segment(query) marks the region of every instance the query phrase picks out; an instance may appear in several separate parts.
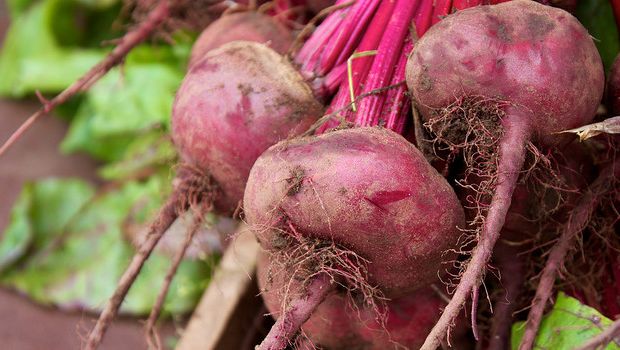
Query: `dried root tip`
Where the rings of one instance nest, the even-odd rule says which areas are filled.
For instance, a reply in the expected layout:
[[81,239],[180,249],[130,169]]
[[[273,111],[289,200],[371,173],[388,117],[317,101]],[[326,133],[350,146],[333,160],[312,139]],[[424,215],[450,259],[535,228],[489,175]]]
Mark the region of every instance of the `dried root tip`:
[[316,276],[311,280],[306,288],[306,294],[292,301],[284,313],[277,320],[264,340],[257,348],[259,350],[284,350],[289,344],[293,344],[298,333],[301,327],[308,319],[316,308],[318,307],[329,294],[335,290],[335,284],[332,279],[328,274],[323,273]]

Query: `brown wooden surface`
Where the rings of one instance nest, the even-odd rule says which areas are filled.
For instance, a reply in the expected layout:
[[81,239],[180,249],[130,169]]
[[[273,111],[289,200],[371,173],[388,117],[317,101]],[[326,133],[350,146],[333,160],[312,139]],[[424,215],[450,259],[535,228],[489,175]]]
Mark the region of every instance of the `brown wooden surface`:
[[[88,179],[94,183],[98,182],[95,175],[96,163],[85,156],[63,156],[58,151],[58,144],[65,134],[66,124],[53,117],[45,117],[21,140],[4,156],[0,158],[0,235],[7,223],[10,210],[25,181],[53,176],[75,176]],[[68,350],[80,348],[80,335],[84,335],[93,325],[94,315],[77,313],[69,314],[34,304],[25,297],[5,289],[0,289],[0,349],[7,350]],[[125,319],[115,322],[107,335],[101,348],[118,350],[146,348],[143,335],[142,324],[138,319]],[[0,140],[4,141],[17,126],[40,105],[35,101],[14,101],[0,100]],[[0,45],[8,24],[8,17],[4,0],[0,0]],[[174,333],[174,329],[170,324],[165,327],[164,338]]]

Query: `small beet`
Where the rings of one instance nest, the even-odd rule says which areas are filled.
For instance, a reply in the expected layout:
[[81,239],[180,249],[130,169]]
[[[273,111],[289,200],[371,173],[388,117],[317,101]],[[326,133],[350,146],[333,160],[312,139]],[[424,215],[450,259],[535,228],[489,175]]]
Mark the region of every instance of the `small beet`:
[[211,24],[203,31],[194,44],[191,54],[189,64],[190,68],[204,57],[206,53],[223,45],[233,41],[248,41],[266,44],[280,54],[285,54],[293,41],[293,36],[289,29],[282,23],[270,16],[253,11],[245,11],[222,16]]

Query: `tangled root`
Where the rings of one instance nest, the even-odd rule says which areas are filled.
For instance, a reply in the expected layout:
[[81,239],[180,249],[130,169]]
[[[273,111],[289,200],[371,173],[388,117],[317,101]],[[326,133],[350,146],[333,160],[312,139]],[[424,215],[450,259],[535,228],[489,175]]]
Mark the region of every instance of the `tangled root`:
[[[434,111],[434,116],[424,124],[432,136],[431,142],[436,156],[452,163],[459,161],[463,163],[464,171],[456,182],[467,194],[464,206],[477,214],[469,220],[468,227],[460,241],[462,249],[458,253],[467,253],[477,241],[487,213],[487,209],[497,184],[497,170],[499,158],[499,143],[505,133],[500,122],[505,115],[503,109],[509,103],[501,100],[482,97],[462,97],[447,107]],[[579,192],[576,188],[569,186],[565,178],[561,176],[563,169],[560,162],[551,154],[544,154],[531,143],[527,143],[525,167],[520,177],[520,185],[525,185],[532,198],[537,202],[530,205],[534,210],[529,211],[524,219],[534,223],[542,223],[563,207],[568,194]],[[536,234],[543,232],[542,227]]]
[[289,221],[285,218],[285,229],[278,229],[272,240],[274,249],[269,251],[271,264],[268,274],[272,276],[283,274],[289,277],[279,292],[282,297],[282,310],[286,310],[294,292],[295,287],[301,285],[303,289],[314,278],[322,274],[329,275],[339,291],[345,293],[349,296],[350,306],[361,316],[361,308],[368,308],[374,311],[376,321],[383,326],[387,318],[385,303],[387,299],[379,288],[370,284],[367,266],[369,261],[356,253],[331,241],[328,241],[302,236]]
[[[613,281],[614,274],[612,270],[618,263],[618,256],[620,256],[620,238],[617,234],[617,226],[620,219],[620,202],[617,197],[620,190],[620,179],[614,176],[605,188],[594,188],[593,197],[599,201],[589,218],[587,226],[580,235],[575,236],[575,242],[568,252],[564,263],[559,270],[560,279],[556,282],[556,287],[575,291],[574,295],[578,296],[584,302],[606,312],[607,307],[601,299],[601,292],[611,284],[615,284],[619,281]],[[617,315],[608,314],[612,318]]]
[[175,191],[184,194],[178,204],[178,212],[180,213],[186,210],[191,209],[197,216],[204,212],[204,203],[209,203],[209,207],[220,194],[220,189],[218,185],[208,172],[192,164],[184,163],[177,166],[177,174],[174,183]]

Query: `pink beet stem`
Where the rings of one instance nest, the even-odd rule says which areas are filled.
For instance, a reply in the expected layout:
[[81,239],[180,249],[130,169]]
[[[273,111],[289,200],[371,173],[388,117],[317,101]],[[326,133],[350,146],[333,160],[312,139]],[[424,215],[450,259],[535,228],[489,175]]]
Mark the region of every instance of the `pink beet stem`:
[[425,34],[425,33],[431,25],[432,21],[433,9],[433,5],[432,1],[422,1],[419,9],[414,19],[417,33],[418,37],[420,37]]
[[[384,31],[394,10],[394,3],[390,1],[384,1],[376,12],[375,16],[373,17],[368,30],[362,39],[358,47],[355,51],[362,52],[376,50],[381,40]],[[329,108],[326,112],[326,115],[345,108],[351,104],[349,93],[349,81],[345,78],[347,75],[347,64],[343,63],[330,72],[323,83],[325,88],[329,91],[330,87],[339,89]],[[365,80],[374,59],[373,55],[354,59],[352,62],[352,75],[354,83],[354,90],[357,95],[361,89],[360,84]],[[335,119],[324,124],[317,132],[322,133],[326,130],[335,127],[340,123]],[[343,110],[340,114],[344,119],[349,120],[353,119],[351,111]],[[342,74],[339,81],[336,81],[336,74]],[[361,82],[357,85],[355,82]]]
[[[390,1],[384,1],[376,12],[366,32],[355,52],[361,52],[375,50],[379,44],[381,39],[381,35],[385,29],[394,8],[394,3]],[[328,73],[323,82],[323,88],[331,95],[342,83],[348,86],[347,75],[347,62],[339,64]],[[361,81],[366,77],[369,68],[373,60],[372,56],[358,58],[352,61],[352,75],[354,80]],[[336,108],[341,108],[345,106],[336,106]]]
[[453,9],[457,11],[460,10],[466,9],[471,7],[478,6],[483,4],[483,0],[454,0],[453,3]]
[[338,89],[340,85],[346,80],[347,74],[347,64],[341,64],[330,71],[325,77],[323,84],[323,88],[327,91],[330,96],[334,94]]
[[346,120],[351,120],[352,113],[349,108],[344,108],[350,104],[350,100],[349,91],[346,85],[346,79],[341,85],[336,94],[331,104],[325,113],[326,116],[338,111],[339,111],[338,116],[340,118],[333,118],[318,128],[316,134],[321,134],[328,130],[333,128],[339,125],[341,117]]
[[302,66],[302,72],[304,73],[309,72],[310,76],[313,76],[315,70],[318,66],[321,55],[327,44],[332,38],[344,19],[343,17],[349,9],[348,8],[336,11],[326,18],[318,27],[302,47],[296,56],[295,61]]
[[431,25],[433,25],[439,22],[442,18],[446,16],[450,13],[452,6],[452,0],[436,0],[436,4],[432,15],[432,21]]
[[401,83],[401,86],[391,89],[387,92],[386,103],[384,110],[388,113],[386,117],[386,127],[400,134],[404,131],[406,121],[409,116],[409,112],[411,105],[410,99],[407,95],[408,91],[406,86],[404,83],[407,58],[413,47],[412,39],[405,42],[405,45],[392,79],[390,85],[395,85]]
[[[336,61],[344,51],[346,57],[350,56],[363,34],[368,22],[372,17],[380,1],[376,0],[358,0],[355,4],[339,28],[337,35],[335,36],[335,40],[331,40],[325,50],[326,55],[322,59],[317,74],[321,75],[325,75],[336,65],[343,62]],[[344,49],[348,47],[348,52]]]
[[482,281],[484,272],[492,254],[493,248],[498,238],[505,221],[506,217],[525,157],[525,145],[530,136],[531,127],[522,121],[530,119],[517,114],[512,109],[508,107],[504,128],[505,133],[500,144],[496,188],[489,206],[481,235],[457,287],[450,301],[444,310],[440,318],[426,338],[421,350],[434,350],[438,348],[465,303],[467,298],[473,291],[478,289]]
[[[366,93],[389,85],[391,79],[397,63],[402,53],[402,49],[418,4],[418,0],[398,0],[392,16],[383,36],[372,66],[364,85],[364,92]],[[364,126],[372,126],[378,124],[381,113],[381,108],[385,99],[385,94],[374,94],[364,98],[360,102],[355,121],[357,125]]]
[[329,275],[322,273],[314,278],[305,289],[306,294],[292,301],[285,312],[279,317],[264,340],[257,348],[257,350],[283,350],[290,344],[292,344],[294,339],[301,327],[309,318],[314,311],[334,289],[334,285]]
[[365,29],[360,26],[356,27],[356,32],[361,31],[361,33],[357,33],[357,35],[361,40],[358,45],[352,41],[349,41],[347,46],[340,53],[336,61],[339,64],[345,63],[354,51],[358,52],[368,50],[373,50],[377,47],[382,35],[394,9],[394,1],[381,1],[378,8],[370,18],[368,24]]
[[[359,53],[369,51],[376,50],[380,44],[381,40],[386,29],[393,14],[395,2],[390,1],[383,1],[373,18],[371,23],[360,44],[355,51]],[[371,66],[374,60],[374,55],[356,58],[351,62],[352,70],[351,74],[355,93],[359,93],[361,89],[360,84],[365,81]],[[346,85],[346,89],[350,89],[349,82],[344,80],[341,84]],[[339,108],[344,106],[338,106]]]

